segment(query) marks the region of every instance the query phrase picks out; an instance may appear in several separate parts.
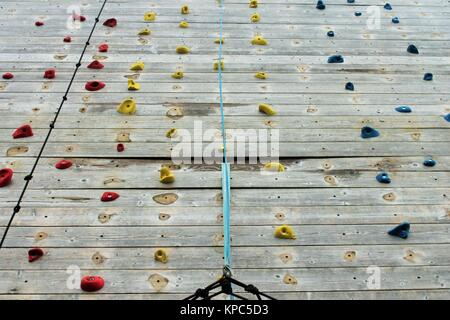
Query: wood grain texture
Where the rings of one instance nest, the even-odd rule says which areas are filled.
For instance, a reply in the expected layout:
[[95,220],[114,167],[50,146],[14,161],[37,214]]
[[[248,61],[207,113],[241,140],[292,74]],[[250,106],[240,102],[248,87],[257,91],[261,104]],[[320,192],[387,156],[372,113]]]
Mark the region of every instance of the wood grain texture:
[[[241,162],[231,164],[231,225],[234,276],[280,299],[450,299],[450,265],[450,184],[449,123],[443,117],[450,112],[450,63],[449,2],[445,0],[396,0],[391,11],[386,11],[379,0],[358,0],[353,5],[341,0],[328,0],[326,10],[316,10],[316,0],[261,0],[258,9],[248,8],[248,0],[227,0],[223,29],[225,69],[223,73],[224,113],[230,155],[233,140],[247,137],[248,130],[264,130],[279,137],[280,162],[286,171],[269,175],[260,163]],[[0,251],[0,299],[181,299],[218,278],[223,264],[223,223],[220,162],[223,154],[219,151],[195,163],[174,163],[173,151],[180,141],[165,137],[168,129],[192,131],[198,122],[212,134],[202,139],[204,143],[221,138],[217,73],[212,69],[219,50],[214,41],[218,36],[218,1],[108,0],[60,113],[38,162],[36,162],[103,0],[81,0],[78,4],[87,20],[76,29],[67,28],[67,0],[3,0],[0,9],[0,72],[14,72],[14,79],[0,79],[0,167],[14,169],[14,182],[0,190],[0,235],[4,234],[30,169],[37,165]],[[88,294],[67,287],[68,266],[78,266],[82,275],[101,274],[107,285],[98,293]],[[387,235],[387,231],[405,220],[411,223],[411,235],[405,240]],[[137,114],[127,117],[116,112],[119,103],[130,96],[137,100]],[[285,223],[292,226],[298,238],[294,241],[274,238],[275,228]],[[34,137],[14,140],[10,134],[22,124],[32,125]],[[169,164],[177,179],[169,185],[158,182],[161,166]],[[370,29],[367,24],[369,6],[380,8],[380,28]],[[27,261],[27,249],[37,246],[44,248],[45,256],[32,264]],[[359,131],[366,125],[378,129],[380,137],[363,141]],[[380,288],[369,288],[370,266],[380,268]],[[86,92],[84,83],[95,79],[107,82],[100,92]],[[259,103],[271,103],[279,113],[271,118],[258,112]],[[114,202],[99,201],[104,191],[117,191],[121,196]],[[154,260],[155,250],[165,249],[170,259],[164,264]],[[382,171],[388,172],[393,182],[384,186],[374,179]],[[250,39],[261,34],[270,42],[267,46],[252,46]],[[73,162],[72,168],[57,171],[55,164],[63,158]],[[142,89],[134,92],[127,91],[127,79],[137,80]],[[342,53],[344,64],[327,64],[327,57]],[[158,19],[148,23],[143,21],[144,11],[155,10]],[[174,49],[183,43],[191,48],[190,55],[177,55]],[[139,59],[146,63],[143,71],[129,71],[131,64]],[[96,58],[106,66],[101,70],[87,69],[87,65]],[[57,70],[56,79],[43,79],[43,72],[51,67]],[[119,20],[116,28],[105,27],[101,23],[112,16]],[[409,104],[413,113],[401,115],[394,108]],[[405,52],[409,44],[415,44],[421,53],[415,56]],[[176,70],[184,70],[184,79],[176,80],[170,76]],[[179,11],[182,4],[188,4],[192,13],[182,16]],[[249,17],[256,11],[261,15],[260,23],[251,23]],[[256,79],[254,73],[264,71],[269,75],[267,80]],[[100,43],[109,43],[108,53],[98,53]],[[137,36],[141,28],[151,28],[150,36]],[[434,167],[423,166],[425,158],[437,160]],[[427,82],[422,79],[426,72],[434,73],[433,81]],[[177,26],[182,19],[191,24],[186,30]],[[344,90],[347,81],[355,84],[355,91]],[[117,152],[117,143],[125,143],[125,152]],[[34,27],[36,20],[44,21],[44,27]],[[398,25],[390,21],[395,15],[401,19]],[[72,36],[72,43],[62,42],[65,36]],[[329,30],[336,32],[333,38],[326,36]]]

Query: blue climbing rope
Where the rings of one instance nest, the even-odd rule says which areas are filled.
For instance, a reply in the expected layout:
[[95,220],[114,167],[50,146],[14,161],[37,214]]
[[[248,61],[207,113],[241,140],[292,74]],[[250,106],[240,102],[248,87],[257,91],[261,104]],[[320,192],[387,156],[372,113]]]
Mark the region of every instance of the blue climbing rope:
[[223,148],[222,178],[223,215],[224,247],[224,269],[231,273],[231,253],[230,220],[230,166],[227,160],[227,145],[225,129],[225,118],[224,113],[223,92],[222,69],[222,57],[223,35],[223,21],[224,11],[223,0],[220,0],[219,11],[219,41],[218,66],[219,99],[220,99],[221,128]]

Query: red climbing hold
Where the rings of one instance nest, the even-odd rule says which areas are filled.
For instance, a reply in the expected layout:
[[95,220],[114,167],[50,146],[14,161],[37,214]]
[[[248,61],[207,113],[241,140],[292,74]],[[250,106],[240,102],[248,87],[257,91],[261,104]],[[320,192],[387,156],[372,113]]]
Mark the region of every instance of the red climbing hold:
[[56,74],[56,70],[54,69],[50,69],[46,70],[44,74],[44,78],[48,79],[52,79],[55,78]]
[[36,24],[34,25],[39,27],[44,25],[44,22],[40,21],[36,21],[35,23]]
[[0,187],[4,187],[8,185],[12,180],[13,174],[13,170],[8,168],[5,168],[0,170]]
[[104,192],[101,198],[102,203],[103,202],[107,202],[116,200],[120,195],[118,193],[112,192]]
[[95,60],[91,62],[87,67],[91,69],[103,69],[104,67],[104,65],[100,62],[97,60]]
[[111,19],[107,19],[103,24],[105,26],[113,28],[114,27],[117,25],[117,20],[114,18],[109,18]]
[[11,79],[15,76],[11,73],[7,72],[8,73],[4,73],[2,76],[2,78],[7,80],[10,79]]
[[33,248],[28,251],[28,260],[30,263],[35,261],[39,259],[44,255],[44,251],[40,248]]
[[124,144],[120,143],[117,145],[117,150],[118,152],[122,152],[126,149],[125,148]]
[[70,43],[72,40],[70,36],[66,36],[66,38],[65,36],[63,41],[67,43]]
[[31,126],[26,124],[19,127],[14,131],[12,135],[14,139],[29,137],[33,136],[33,132]]
[[86,20],[86,17],[81,15],[79,18],[80,21],[83,22]]
[[85,88],[86,90],[91,91],[96,91],[100,90],[105,87],[105,83],[100,81],[90,81],[86,83]]
[[55,168],[59,169],[61,170],[66,169],[72,166],[72,162],[69,160],[63,160],[59,161],[59,162],[55,164]]
[[94,292],[100,290],[104,287],[104,281],[102,277],[98,276],[86,276],[81,279],[81,282],[80,287],[83,291],[88,292]]
[[100,44],[98,48],[99,52],[108,52],[109,47],[108,44],[104,43],[102,44]]

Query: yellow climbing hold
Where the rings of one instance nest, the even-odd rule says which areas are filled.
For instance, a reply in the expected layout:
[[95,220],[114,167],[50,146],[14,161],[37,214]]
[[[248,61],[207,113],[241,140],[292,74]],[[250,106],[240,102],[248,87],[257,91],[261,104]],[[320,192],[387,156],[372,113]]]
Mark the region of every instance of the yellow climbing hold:
[[130,66],[130,70],[135,71],[140,71],[144,70],[145,65],[144,62],[140,61],[136,61],[138,62],[133,63],[131,67]]
[[[215,70],[219,70],[219,62],[217,61],[215,61],[213,65],[213,69]],[[220,62],[220,66],[221,70],[224,70],[224,62],[222,59]]]
[[285,167],[281,163],[275,162],[269,162],[264,165],[264,169],[271,171],[283,172],[285,171]]
[[155,21],[156,17],[156,13],[151,11],[150,12],[146,12],[144,15],[144,20],[148,22]]
[[147,28],[143,28],[145,29],[141,29],[138,33],[138,35],[142,36],[149,35],[151,34],[151,30]]
[[166,132],[166,136],[167,138],[171,138],[175,137],[177,133],[177,129],[176,128],[172,128],[170,129]]
[[159,250],[155,251],[154,258],[157,261],[163,263],[167,263],[168,261],[168,256],[164,249],[157,249]]
[[130,115],[135,113],[136,111],[136,104],[135,100],[131,99],[126,99],[118,106],[117,111],[118,112],[122,114],[125,114]]
[[187,5],[183,5],[181,8],[181,14],[189,14],[189,7]]
[[268,43],[266,39],[265,39],[261,36],[256,36],[252,39],[251,43],[254,45],[267,45]]
[[295,240],[296,238],[294,231],[289,225],[284,225],[277,227],[274,234],[276,238],[285,239],[291,239]]
[[260,21],[260,15],[257,13],[255,13],[251,16],[250,20],[255,23]]
[[186,21],[181,21],[179,25],[180,28],[187,28],[189,27],[189,23]]
[[176,52],[179,54],[186,54],[190,52],[190,49],[186,46],[179,46],[176,48]]
[[250,0],[249,5],[250,8],[257,8],[258,6],[258,1],[256,0]]
[[128,82],[128,90],[131,91],[135,91],[140,90],[141,87],[140,84],[131,79],[129,79]]
[[277,114],[276,110],[270,105],[268,104],[260,104],[259,107],[259,111],[268,115],[272,116]]
[[175,177],[174,175],[168,167],[164,166],[163,166],[160,171],[160,182],[166,184],[172,183],[175,181]]
[[224,39],[222,38],[216,38],[214,41],[215,44],[220,44],[220,43],[224,44]]
[[183,71],[178,71],[174,72],[171,76],[173,77],[171,78],[177,79],[181,79],[185,76],[184,75]]
[[263,72],[257,72],[255,75],[256,78],[265,80],[265,78],[266,80],[268,76],[267,73]]

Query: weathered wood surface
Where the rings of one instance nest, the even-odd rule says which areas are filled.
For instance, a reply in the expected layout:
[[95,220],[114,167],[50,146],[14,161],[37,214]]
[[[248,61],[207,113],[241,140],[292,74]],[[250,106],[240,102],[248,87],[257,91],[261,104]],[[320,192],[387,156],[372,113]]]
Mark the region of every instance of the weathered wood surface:
[[[450,124],[442,117],[450,112],[449,3],[445,0],[396,0],[391,11],[386,11],[379,0],[359,0],[353,6],[340,0],[328,0],[326,11],[315,10],[316,0],[262,0],[258,9],[249,9],[247,0],[226,0],[224,35],[225,70],[224,75],[225,126],[229,129],[279,129],[281,162],[287,167],[285,172],[267,175],[260,164],[232,164],[232,228],[233,262],[237,277],[281,299],[449,299],[450,191],[449,156]],[[109,0],[48,142],[0,252],[0,299],[121,299],[180,299],[219,276],[222,262],[222,224],[220,166],[216,164],[171,164],[170,157],[177,140],[164,137],[169,128],[193,130],[195,121],[201,121],[204,129],[212,129],[212,136],[220,138],[217,75],[211,66],[217,57],[218,11],[217,1],[186,0],[182,2]],[[3,235],[23,186],[24,179],[34,163],[102,2],[98,0],[80,0],[82,14],[88,17],[80,29],[67,30],[67,2],[62,0],[34,1],[3,0],[0,6],[0,72],[13,71],[15,79],[0,81],[0,166],[15,170],[14,183],[0,190],[0,231]],[[82,268],[82,274],[99,274],[106,279],[106,287],[97,294],[84,294],[66,287],[67,269],[71,264]],[[407,241],[387,236],[386,231],[402,221],[412,222],[412,232]],[[122,116],[115,111],[118,104],[130,95],[139,102],[136,116]],[[282,240],[272,237],[276,225],[291,224],[298,235],[296,240]],[[381,8],[381,29],[371,30],[366,26],[369,5]],[[368,289],[367,266],[379,266],[381,273],[381,288]],[[28,123],[34,128],[34,137],[14,141],[10,135],[17,126]],[[161,165],[171,165],[177,178],[175,184],[163,185],[158,181]],[[46,256],[33,264],[27,263],[27,249],[33,246],[43,246]],[[85,92],[84,83],[94,78],[108,83],[101,92]],[[367,125],[375,127],[381,134],[377,139],[361,140],[360,128]],[[272,103],[279,113],[271,118],[258,113],[258,103]],[[113,203],[99,202],[102,192],[114,190],[122,196]],[[155,250],[161,248],[168,250],[169,262],[163,265],[152,258]],[[269,40],[269,46],[251,46],[250,39],[259,33]],[[389,171],[392,183],[384,186],[374,179],[378,172]],[[62,172],[53,165],[64,157],[74,162],[74,166]],[[331,54],[344,54],[345,64],[333,65],[325,63]],[[144,72],[129,71],[130,64],[141,58],[147,64]],[[93,70],[85,67],[94,58],[105,63],[105,70]],[[185,43],[193,50],[189,55],[176,55],[175,46]],[[134,79],[142,85],[140,92],[127,91],[127,79]],[[143,12],[153,10],[158,13],[156,22],[144,23]],[[111,16],[120,21],[115,29],[105,27],[100,23]],[[57,79],[42,79],[43,70],[57,68]],[[400,105],[411,105],[412,114],[400,114],[393,109]],[[406,53],[406,47],[413,42],[420,50],[418,57]],[[169,75],[179,68],[186,72],[183,80],[174,80]],[[97,53],[97,46],[105,41],[111,46],[108,53]],[[181,4],[189,4],[192,13],[183,17],[179,12]],[[423,161],[430,156],[438,162],[435,167],[423,167]],[[249,16],[256,11],[262,15],[259,23],[250,23]],[[151,36],[137,37],[138,29],[150,27]],[[255,79],[254,74],[259,71],[269,72],[268,80]],[[425,71],[434,73],[434,82],[422,81]],[[125,142],[126,152],[116,153],[116,143]],[[347,81],[355,83],[355,92],[344,91]],[[190,22],[188,30],[177,27],[181,19]],[[242,137],[245,133],[229,132],[227,139]],[[61,41],[66,34],[74,37],[70,45]],[[42,28],[33,27],[36,19],[46,22]],[[401,17],[398,25],[390,23],[393,16]],[[330,29],[337,33],[333,39],[326,36]],[[362,11],[362,17],[354,17],[354,11]]]

